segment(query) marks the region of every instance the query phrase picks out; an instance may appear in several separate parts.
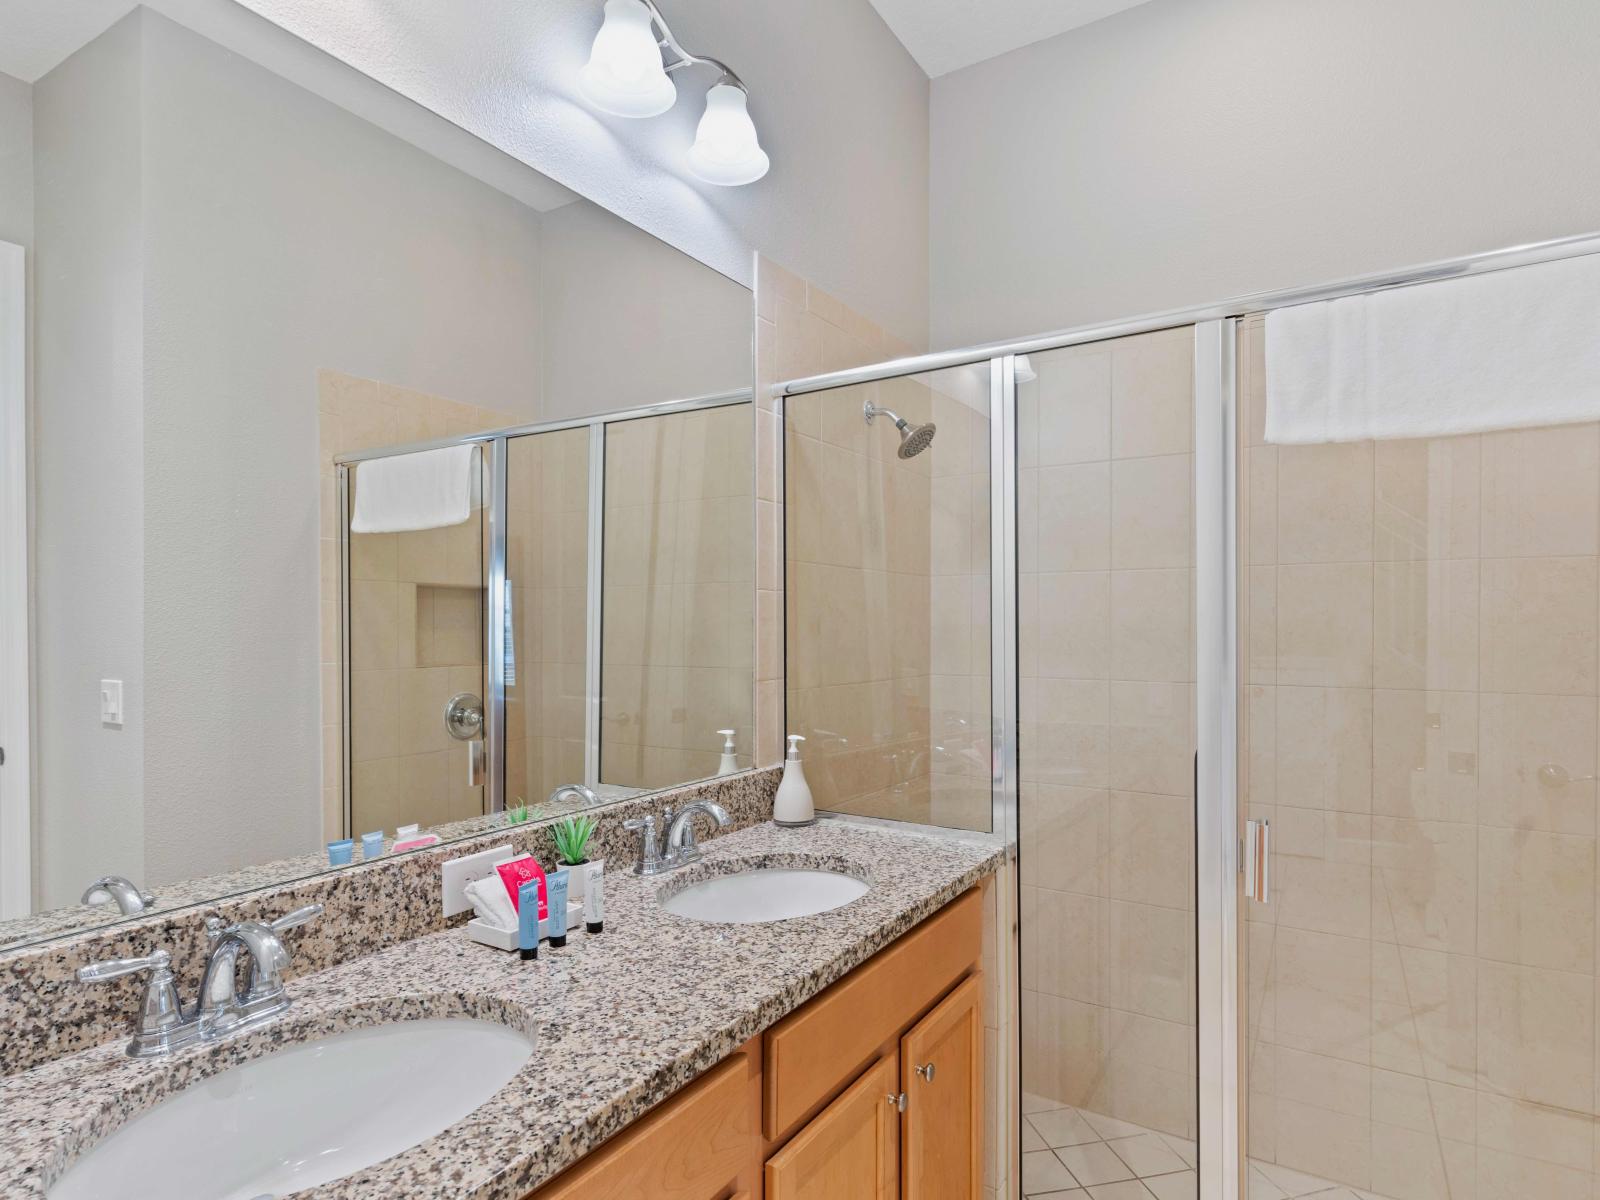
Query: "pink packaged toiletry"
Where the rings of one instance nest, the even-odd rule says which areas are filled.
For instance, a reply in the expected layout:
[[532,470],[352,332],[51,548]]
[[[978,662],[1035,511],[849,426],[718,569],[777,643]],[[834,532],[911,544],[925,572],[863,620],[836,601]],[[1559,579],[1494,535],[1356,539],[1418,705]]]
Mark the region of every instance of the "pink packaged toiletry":
[[441,841],[438,835],[430,833],[428,834],[421,834],[403,841],[396,841],[392,848],[392,853],[400,853],[437,844]]
[[506,887],[514,907],[520,912],[519,892],[522,885],[533,879],[538,882],[539,915],[542,920],[548,916],[548,897],[545,872],[529,854],[521,857],[498,864],[496,870]]

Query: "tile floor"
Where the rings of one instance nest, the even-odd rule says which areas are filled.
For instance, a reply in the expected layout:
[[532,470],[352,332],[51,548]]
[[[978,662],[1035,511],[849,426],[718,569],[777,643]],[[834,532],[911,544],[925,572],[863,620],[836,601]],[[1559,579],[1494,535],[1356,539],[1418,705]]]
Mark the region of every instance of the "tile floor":
[[[1025,1093],[1023,1136],[1023,1186],[1027,1200],[1195,1200],[1197,1194],[1196,1143],[1085,1110],[1058,1106],[1055,1101]],[[1386,1198],[1272,1164],[1250,1161],[1248,1200],[1382,1200]]]

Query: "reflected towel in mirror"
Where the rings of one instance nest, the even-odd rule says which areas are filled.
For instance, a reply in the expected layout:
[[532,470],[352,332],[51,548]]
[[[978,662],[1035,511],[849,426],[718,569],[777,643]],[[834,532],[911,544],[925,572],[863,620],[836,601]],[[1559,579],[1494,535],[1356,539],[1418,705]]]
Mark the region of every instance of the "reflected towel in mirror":
[[467,520],[475,508],[481,507],[479,476],[480,447],[468,444],[359,462],[353,474],[355,498],[350,530],[356,533],[379,533],[421,530],[456,525]]

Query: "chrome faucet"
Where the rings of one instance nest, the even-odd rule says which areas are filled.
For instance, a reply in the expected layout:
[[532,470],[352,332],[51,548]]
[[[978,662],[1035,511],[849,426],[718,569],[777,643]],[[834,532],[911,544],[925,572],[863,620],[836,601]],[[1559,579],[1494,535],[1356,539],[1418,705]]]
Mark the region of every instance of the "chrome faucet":
[[715,820],[719,828],[727,828],[731,823],[731,818],[725,808],[713,801],[701,800],[685,806],[669,819],[666,829],[666,844],[665,859],[670,869],[699,860],[703,855],[697,844],[693,822],[696,814],[703,813]]
[[[178,995],[168,950],[160,949],[142,958],[108,960],[78,969],[79,982],[97,982],[144,970],[152,972],[141,1002],[139,1023],[127,1052],[134,1057],[155,1057],[198,1042],[211,1041],[268,1021],[290,1007],[282,976],[290,957],[279,935],[322,914],[322,904],[311,904],[269,922],[243,922],[229,925],[216,916],[206,920],[210,946],[196,1004],[186,1011]],[[237,986],[238,955],[242,949],[252,957],[246,989],[241,993]]]
[[110,875],[99,878],[85,890],[80,900],[82,904],[105,904],[108,900],[115,902],[123,915],[134,915],[144,911],[155,903],[156,897],[151,893],[142,890],[125,877],[118,875]]
[[727,810],[713,801],[704,800],[692,803],[675,813],[669,806],[661,816],[665,826],[666,851],[662,853],[657,838],[657,818],[652,814],[624,821],[624,829],[641,832],[640,856],[633,873],[643,876],[660,874],[698,860],[703,856],[697,844],[693,827],[693,819],[697,813],[709,814],[723,829],[732,823]]
[[552,791],[547,799],[547,805],[553,806],[569,795],[574,795],[592,805],[600,805],[600,798],[592,788],[580,783],[571,783],[558,786]]

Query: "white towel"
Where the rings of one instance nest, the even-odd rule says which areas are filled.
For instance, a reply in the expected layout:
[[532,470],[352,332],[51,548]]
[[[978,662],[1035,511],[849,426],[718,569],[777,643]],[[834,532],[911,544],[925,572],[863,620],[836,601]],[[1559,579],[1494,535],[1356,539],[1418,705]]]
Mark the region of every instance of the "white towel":
[[494,928],[510,931],[518,928],[518,918],[504,885],[498,877],[469,881],[463,890],[466,897],[473,905],[476,915]]
[[1437,436],[1600,420],[1600,254],[1596,254],[1284,308],[1268,314],[1266,322],[1266,442],[1312,443]]
[[479,506],[477,481],[479,448],[475,443],[360,462],[355,471],[355,501],[350,530],[356,533],[378,533],[429,529],[459,524],[468,519],[474,507]]

